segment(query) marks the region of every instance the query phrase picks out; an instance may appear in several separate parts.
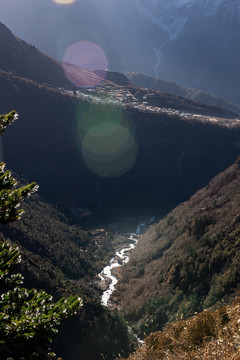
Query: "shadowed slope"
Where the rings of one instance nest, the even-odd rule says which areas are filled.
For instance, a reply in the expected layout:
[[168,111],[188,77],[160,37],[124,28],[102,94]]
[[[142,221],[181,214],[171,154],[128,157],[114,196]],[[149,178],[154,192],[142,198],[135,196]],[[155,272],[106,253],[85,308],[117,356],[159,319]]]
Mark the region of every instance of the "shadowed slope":
[[122,277],[115,295],[128,314],[129,319],[138,324],[139,329],[141,333],[161,329],[166,322],[175,319],[179,313],[188,316],[209,306],[221,304],[222,300],[229,301],[239,290],[240,273],[239,268],[240,256],[239,245],[240,223],[240,164],[238,160],[235,164],[213,179],[207,186],[196,193],[187,201],[177,207],[158,223],[154,225],[143,235],[133,253],[130,262],[122,269]]

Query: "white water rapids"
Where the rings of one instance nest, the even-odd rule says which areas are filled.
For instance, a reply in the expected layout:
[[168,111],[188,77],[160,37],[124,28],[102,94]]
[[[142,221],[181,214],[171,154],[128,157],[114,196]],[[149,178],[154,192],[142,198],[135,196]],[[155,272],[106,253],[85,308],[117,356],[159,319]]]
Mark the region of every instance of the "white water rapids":
[[107,290],[103,292],[101,299],[102,305],[107,306],[110,298],[113,292],[118,281],[117,277],[112,273],[112,269],[118,268],[125,264],[129,261],[129,251],[135,248],[135,247],[138,242],[139,235],[143,232],[142,231],[154,221],[154,217],[146,222],[139,224],[136,229],[136,233],[131,233],[128,238],[129,242],[126,247],[126,243],[124,248],[117,251],[115,255],[110,261],[109,265],[106,266],[98,275],[102,281],[109,283]]

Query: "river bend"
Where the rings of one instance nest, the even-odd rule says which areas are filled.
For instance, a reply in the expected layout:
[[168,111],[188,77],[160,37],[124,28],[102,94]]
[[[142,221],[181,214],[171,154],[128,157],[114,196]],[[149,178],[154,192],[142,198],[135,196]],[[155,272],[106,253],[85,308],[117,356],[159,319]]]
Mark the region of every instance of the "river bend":
[[124,248],[117,250],[114,257],[110,261],[109,265],[106,266],[98,275],[101,280],[102,281],[108,284],[108,288],[103,293],[101,297],[101,301],[102,305],[107,306],[110,298],[113,292],[118,281],[118,278],[114,274],[113,270],[120,267],[128,262],[130,258],[128,253],[133,249],[134,249],[138,241],[140,234],[154,221],[154,217],[145,222],[141,223],[136,227],[136,232],[131,234],[127,237],[128,243],[124,243]]

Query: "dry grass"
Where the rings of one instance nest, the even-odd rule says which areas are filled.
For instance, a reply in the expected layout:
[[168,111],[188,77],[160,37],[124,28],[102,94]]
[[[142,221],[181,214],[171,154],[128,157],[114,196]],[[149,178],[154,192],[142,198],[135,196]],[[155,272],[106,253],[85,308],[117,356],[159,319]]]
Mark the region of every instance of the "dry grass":
[[240,299],[237,299],[233,305],[224,307],[212,312],[207,310],[186,320],[180,320],[168,325],[165,330],[150,334],[145,340],[145,345],[139,348],[135,353],[130,356],[128,360],[234,360],[240,360]]

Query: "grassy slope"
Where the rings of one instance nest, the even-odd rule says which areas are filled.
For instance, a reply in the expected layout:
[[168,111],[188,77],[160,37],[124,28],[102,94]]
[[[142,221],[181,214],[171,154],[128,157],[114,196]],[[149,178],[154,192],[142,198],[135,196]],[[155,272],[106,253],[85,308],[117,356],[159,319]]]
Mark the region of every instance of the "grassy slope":
[[239,161],[212,180],[207,187],[202,189],[192,196],[190,200],[180,205],[157,224],[152,226],[142,237],[131,258],[130,262],[124,267],[122,280],[118,287],[118,298],[129,319],[133,321],[142,335],[162,328],[166,322],[173,320],[180,314],[186,317],[209,306],[218,305],[224,300],[229,301],[235,296],[239,289],[240,273],[239,267],[240,257],[239,245],[240,233],[240,171]]
[[239,347],[240,343],[239,333],[240,321],[240,311],[239,298],[236,298],[233,304],[219,308],[213,312],[209,311],[205,311],[186,320],[179,320],[172,323],[166,327],[163,331],[159,331],[151,334],[145,339],[145,345],[139,348],[135,353],[130,356],[128,360],[218,360],[238,360],[240,357]]

